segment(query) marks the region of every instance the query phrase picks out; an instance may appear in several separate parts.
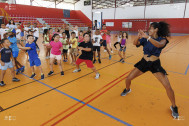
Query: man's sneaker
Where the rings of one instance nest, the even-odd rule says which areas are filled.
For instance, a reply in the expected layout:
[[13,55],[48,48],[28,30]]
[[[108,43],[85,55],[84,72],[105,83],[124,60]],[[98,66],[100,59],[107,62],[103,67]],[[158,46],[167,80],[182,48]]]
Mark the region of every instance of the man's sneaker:
[[173,107],[171,105],[170,110],[171,108],[173,118],[175,119],[179,118],[178,110],[177,106]]
[[97,63],[96,62],[96,60],[93,60],[93,64]]
[[67,58],[65,61],[66,62],[68,62]]
[[36,75],[35,73],[31,75],[30,79],[34,78]]
[[25,66],[24,66],[20,68],[21,72],[24,72],[25,70]]
[[112,56],[113,55],[109,55],[109,60],[111,60]]
[[66,62],[64,59],[63,62]]
[[127,90],[125,88],[121,94],[121,96],[127,96],[125,95],[131,92],[131,89]]
[[100,75],[101,74],[97,73],[95,79],[99,79]]
[[122,62],[123,58],[121,58],[119,62]]
[[48,74],[49,77],[51,75],[55,72],[52,71],[51,70]]
[[99,59],[98,60],[98,61],[101,65],[101,60]]
[[76,69],[72,72],[75,73],[82,71],[80,70],[82,69]]
[[104,50],[104,52],[107,52],[107,50]]
[[2,87],[6,85],[4,82],[0,82],[0,86]]
[[20,80],[16,78],[13,78],[12,81],[15,82],[19,82]]
[[61,76],[64,76],[64,71],[61,71]]
[[44,75],[45,74],[41,75],[41,80],[44,80]]

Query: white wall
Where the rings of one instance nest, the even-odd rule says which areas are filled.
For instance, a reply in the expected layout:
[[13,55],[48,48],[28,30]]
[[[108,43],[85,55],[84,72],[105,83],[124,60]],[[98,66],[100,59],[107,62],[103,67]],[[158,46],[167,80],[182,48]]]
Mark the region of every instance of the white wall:
[[[84,1],[86,0],[81,0],[75,4],[75,10],[81,10],[91,21],[92,19],[92,6],[91,5],[87,6],[84,6]],[[92,2],[92,0],[91,0],[91,4]]]
[[159,5],[155,5],[147,6],[146,9],[146,18],[183,18],[184,13],[185,3],[180,3],[176,4],[171,4]]
[[114,19],[114,10],[116,9],[112,8],[109,8],[111,9],[93,9],[92,12],[98,12],[98,11],[102,12],[102,19]]
[[120,8],[116,8],[116,19],[135,19],[144,18],[144,6],[138,6],[134,7],[130,7]]

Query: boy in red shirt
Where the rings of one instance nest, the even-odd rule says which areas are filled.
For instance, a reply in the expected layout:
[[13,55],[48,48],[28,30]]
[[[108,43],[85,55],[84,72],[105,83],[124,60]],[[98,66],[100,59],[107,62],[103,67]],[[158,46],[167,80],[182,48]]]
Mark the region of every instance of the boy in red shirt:
[[103,46],[105,50],[108,50],[107,51],[109,55],[109,59],[110,61],[112,57],[108,48],[107,49],[106,37],[107,32],[106,27],[105,23],[104,25],[103,23],[101,33],[103,41],[102,45],[100,46]]

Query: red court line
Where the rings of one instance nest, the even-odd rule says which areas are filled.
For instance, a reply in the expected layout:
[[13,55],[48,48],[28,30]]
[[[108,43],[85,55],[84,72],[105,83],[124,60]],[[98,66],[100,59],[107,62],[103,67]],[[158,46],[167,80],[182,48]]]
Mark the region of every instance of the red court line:
[[55,116],[49,120],[40,125],[41,126],[43,126],[55,119],[61,115],[74,107],[79,104],[83,101],[89,98],[101,90],[108,86],[122,77],[128,73],[132,71],[131,70],[125,73],[119,77],[110,82],[101,88],[91,94],[85,98],[83,99],[79,102],[70,107],[62,112]]
[[73,114],[88,104],[93,101],[100,96],[112,88],[123,80],[125,80],[128,76],[125,77],[121,79],[121,80],[117,82],[113,85],[102,92],[87,102],[73,111],[68,114],[53,124],[50,126],[54,126],[58,124],[59,123]]

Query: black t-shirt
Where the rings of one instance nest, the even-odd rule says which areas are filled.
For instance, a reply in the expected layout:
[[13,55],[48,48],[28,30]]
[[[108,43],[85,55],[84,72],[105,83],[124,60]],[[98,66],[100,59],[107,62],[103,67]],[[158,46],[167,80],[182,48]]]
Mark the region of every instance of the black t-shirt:
[[91,51],[87,52],[89,51],[86,51],[82,50],[82,53],[79,58],[81,59],[88,60],[92,60],[93,58],[93,44],[90,42],[84,43],[86,42],[81,42],[79,45],[79,47],[87,48],[91,48]]
[[12,49],[10,48],[6,49],[8,48],[3,48],[0,50],[1,56],[1,60],[6,63],[10,62],[10,60],[12,53]]

